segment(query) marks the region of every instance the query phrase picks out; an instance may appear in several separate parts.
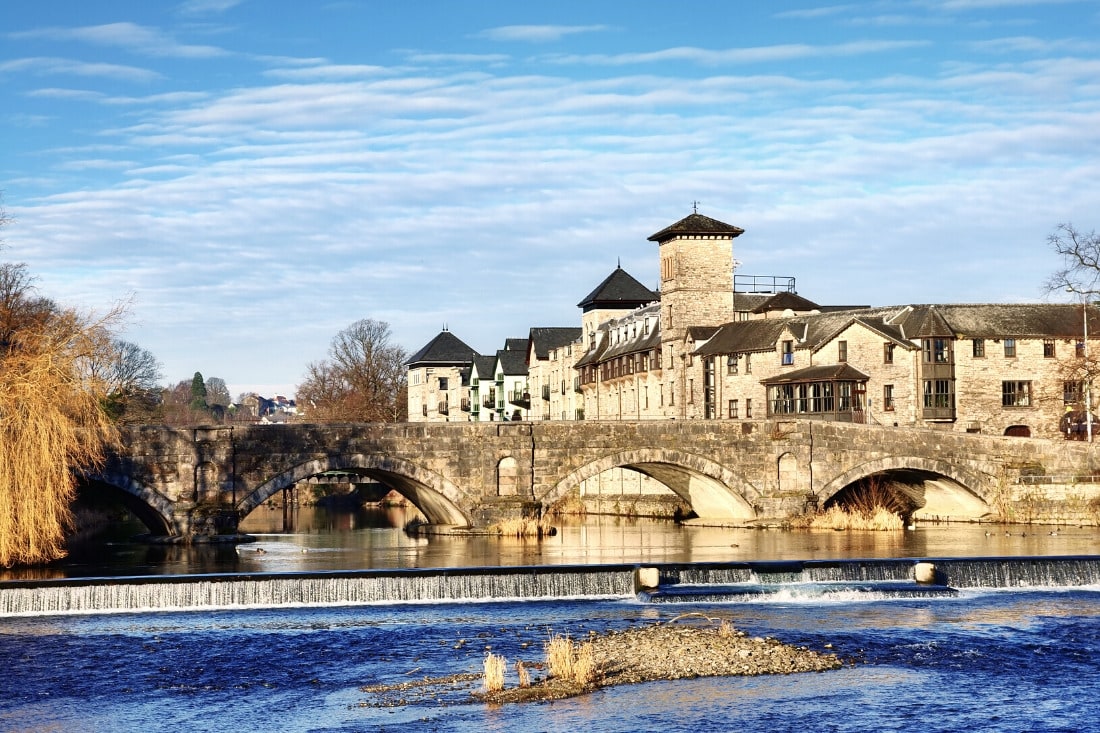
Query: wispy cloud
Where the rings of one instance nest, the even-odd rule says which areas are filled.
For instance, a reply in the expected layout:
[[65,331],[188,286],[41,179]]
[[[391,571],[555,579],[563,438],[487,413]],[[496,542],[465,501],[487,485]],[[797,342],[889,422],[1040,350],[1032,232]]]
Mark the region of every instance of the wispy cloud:
[[635,64],[650,64],[677,61],[689,62],[710,66],[787,61],[812,58],[852,56],[889,52],[928,45],[928,41],[921,40],[901,41],[870,40],[828,45],[791,44],[715,50],[692,47],[678,47],[654,51],[616,54],[554,55],[546,57],[548,61],[562,64],[583,64],[617,66]]
[[100,25],[68,28],[54,27],[9,33],[8,37],[15,39],[46,39],[56,41],[72,40],[96,45],[122,48],[141,55],[187,58],[209,58],[227,55],[224,50],[214,46],[182,44],[159,30],[127,22]]
[[559,41],[568,36],[587,33],[602,32],[608,30],[608,26],[602,25],[582,25],[578,26],[556,25],[511,25],[487,29],[478,33],[477,37],[494,41],[543,43]]
[[243,0],[186,0],[179,7],[177,12],[183,15],[187,15],[191,16],[198,15],[221,14],[235,7],[243,2]]
[[88,62],[52,57],[28,57],[0,62],[0,75],[14,73],[22,73],[38,75],[69,75],[85,77],[96,77],[138,82],[148,82],[162,77],[158,72],[147,69],[124,65],[96,62]]

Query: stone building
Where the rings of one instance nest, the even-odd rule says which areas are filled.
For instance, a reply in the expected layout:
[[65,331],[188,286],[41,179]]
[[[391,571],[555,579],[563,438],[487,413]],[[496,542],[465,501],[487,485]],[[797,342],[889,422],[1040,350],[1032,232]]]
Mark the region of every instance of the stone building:
[[[471,409],[457,419],[609,420],[806,418],[1013,435],[1053,436],[1078,429],[1084,417],[1086,350],[1095,353],[1095,343],[1084,344],[1085,313],[1091,334],[1100,326],[1095,306],[1052,304],[985,304],[903,305],[875,308],[847,305],[821,306],[796,293],[794,278],[735,274],[733,243],[743,229],[694,213],[647,238],[657,243],[661,292],[649,290],[619,266],[579,303],[581,327],[532,328],[528,339],[509,339],[488,368],[467,348],[442,349],[453,360],[444,376],[441,361],[431,362],[435,340],[410,360],[410,420],[452,419],[437,380],[462,387]],[[435,392],[414,381],[414,365],[425,380],[434,368]]]
[[469,390],[466,382],[473,358],[478,354],[446,328],[406,361],[408,393],[408,419],[413,422],[426,421],[436,422],[463,421],[468,420]]

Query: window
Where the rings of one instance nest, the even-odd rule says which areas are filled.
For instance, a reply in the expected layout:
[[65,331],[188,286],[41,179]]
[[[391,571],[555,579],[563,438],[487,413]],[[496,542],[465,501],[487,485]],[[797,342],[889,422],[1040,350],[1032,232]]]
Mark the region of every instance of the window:
[[[745,367],[744,372],[746,375],[751,374],[751,354],[745,353]],[[746,411],[748,409],[746,405]]]
[[950,342],[945,338],[932,338],[924,339],[922,343],[924,363],[929,363],[946,364],[951,362],[950,353]]
[[733,399],[728,401],[728,414],[729,418],[735,419],[739,417],[738,412],[738,406],[739,400]]
[[883,409],[886,411],[894,411],[895,407],[894,402],[894,385],[890,384],[886,384],[883,388]]
[[846,339],[838,342],[838,361],[842,363],[847,361],[847,343]]
[[1016,358],[1016,340],[1013,338],[1005,338],[1003,344],[1005,358]]
[[750,319],[750,313],[747,311],[738,311],[738,321],[746,321]]
[[1056,354],[1055,341],[1052,339],[1045,339],[1043,342],[1043,354],[1044,358],[1055,358]]
[[448,378],[444,377],[438,378],[439,391],[448,391]]
[[972,339],[972,354],[974,358],[985,358],[985,344],[984,339],[978,338]]
[[687,404],[694,404],[694,380],[689,378],[687,388]]
[[1002,405],[1006,407],[1026,407],[1031,406],[1031,381],[1004,381],[1002,384]]
[[738,374],[738,369],[739,359],[738,355],[734,354],[727,357],[727,374],[732,375]]
[[1085,345],[1084,341],[1077,341],[1075,348],[1075,353],[1077,358],[1084,358],[1085,354]]
[[886,364],[894,364],[894,353],[896,344],[892,343],[884,343],[883,356],[883,362]]
[[793,356],[793,341],[789,340],[782,341],[782,348],[781,365],[793,365],[794,361]]
[[669,396],[669,406],[675,406],[674,387],[674,383],[670,383]]
[[752,418],[752,399],[745,399],[745,418]]
[[951,380],[942,379],[924,380],[924,407],[927,409],[954,409],[953,392],[953,384]]
[[1069,406],[1081,405],[1084,400],[1084,384],[1081,382],[1071,381],[1063,382],[1063,397],[1064,405]]

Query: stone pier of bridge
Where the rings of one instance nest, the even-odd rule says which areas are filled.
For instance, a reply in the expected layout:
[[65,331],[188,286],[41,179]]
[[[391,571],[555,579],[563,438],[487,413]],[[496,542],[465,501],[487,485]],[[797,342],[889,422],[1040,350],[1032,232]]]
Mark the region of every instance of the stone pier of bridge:
[[739,524],[780,520],[822,505],[850,485],[872,475],[903,484],[917,509],[915,516],[970,521],[993,518],[1011,521],[1089,521],[1100,505],[1100,463],[1091,444],[796,420],[703,420],[697,421],[622,421],[206,426],[179,428],[148,426],[127,428],[103,468],[85,479],[92,489],[117,492],[154,534],[184,538],[235,533],[240,520],[276,493],[319,474],[334,470],[382,483],[409,499],[432,524],[480,529],[507,518],[538,515],[591,478],[616,467],[636,471],[655,479],[681,498],[701,522]]

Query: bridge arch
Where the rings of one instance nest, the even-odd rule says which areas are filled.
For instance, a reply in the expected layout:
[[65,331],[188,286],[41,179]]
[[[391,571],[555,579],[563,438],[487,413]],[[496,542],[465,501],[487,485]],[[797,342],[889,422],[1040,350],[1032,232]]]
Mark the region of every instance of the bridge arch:
[[175,521],[175,503],[159,492],[148,488],[135,481],[130,477],[120,473],[100,473],[85,475],[80,483],[87,488],[105,487],[120,499],[125,507],[155,536],[175,536],[183,533],[184,528],[179,527]]
[[[582,482],[612,468],[627,468],[637,471],[658,481],[689,503],[698,517],[708,519],[751,519],[758,515],[754,505],[760,497],[760,492],[749,480],[715,462],[697,455],[673,450],[644,448],[607,455],[590,462],[564,476],[539,500],[544,508],[549,507]],[[732,487],[741,487],[740,491]]]
[[897,478],[917,507],[912,516],[917,518],[933,516],[956,519],[977,519],[989,513],[992,509],[983,493],[992,480],[987,475],[940,460],[911,456],[891,456],[864,462],[842,473],[828,482],[816,493],[822,505],[851,484],[874,475]]
[[282,472],[262,484],[238,502],[237,508],[242,518],[276,493],[308,477],[331,470],[349,469],[380,482],[395,490],[416,506],[432,524],[466,527],[471,525],[471,519],[461,507],[473,505],[465,493],[446,478],[403,459],[360,454],[329,456],[304,462]]

